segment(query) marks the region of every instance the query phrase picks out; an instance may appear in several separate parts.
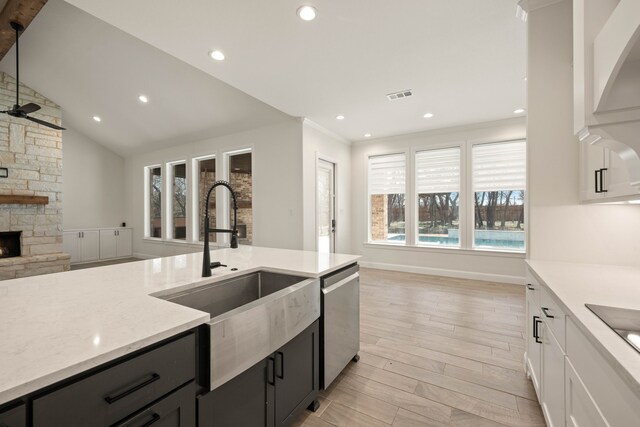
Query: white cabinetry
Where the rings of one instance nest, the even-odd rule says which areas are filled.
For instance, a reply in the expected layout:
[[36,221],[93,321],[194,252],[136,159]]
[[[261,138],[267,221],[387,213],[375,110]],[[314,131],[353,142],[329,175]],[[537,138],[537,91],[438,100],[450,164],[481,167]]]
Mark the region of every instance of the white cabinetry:
[[100,259],[106,259],[132,256],[132,234],[131,229],[121,228],[116,229],[104,229],[100,230]]
[[597,202],[636,199],[640,196],[640,189],[631,185],[629,173],[626,164],[615,151],[598,144],[594,145],[584,142],[581,145],[580,159],[581,169],[581,186],[580,197],[583,202]]
[[548,426],[553,427],[565,426],[574,427],[624,426],[639,425],[640,415],[640,401],[637,394],[623,381],[609,361],[605,359],[579,328],[555,295],[529,270],[527,274],[527,337],[526,370],[533,382]]
[[99,246],[99,232],[96,230],[86,230],[84,231],[68,231],[63,233],[63,245],[64,251],[70,254],[72,263],[93,261],[98,260],[100,255]]

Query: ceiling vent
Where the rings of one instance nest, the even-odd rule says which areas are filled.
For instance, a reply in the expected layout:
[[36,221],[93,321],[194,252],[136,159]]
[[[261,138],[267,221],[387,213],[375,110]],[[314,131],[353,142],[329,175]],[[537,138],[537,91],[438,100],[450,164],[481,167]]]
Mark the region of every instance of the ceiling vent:
[[387,94],[386,97],[391,101],[401,99],[412,96],[413,94],[412,89],[407,89],[409,90],[405,90],[394,93]]

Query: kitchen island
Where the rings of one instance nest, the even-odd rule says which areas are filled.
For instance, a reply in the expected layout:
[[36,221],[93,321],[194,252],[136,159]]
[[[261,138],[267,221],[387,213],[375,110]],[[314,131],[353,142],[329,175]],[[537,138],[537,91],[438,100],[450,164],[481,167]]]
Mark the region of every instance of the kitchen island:
[[14,401],[44,388],[198,327],[211,320],[208,313],[163,300],[162,297],[261,270],[310,278],[318,278],[357,262],[358,256],[243,246],[238,249],[222,249],[211,252],[211,259],[228,266],[214,269],[211,277],[201,278],[202,254],[190,254],[7,281],[0,283],[0,343],[0,405]]

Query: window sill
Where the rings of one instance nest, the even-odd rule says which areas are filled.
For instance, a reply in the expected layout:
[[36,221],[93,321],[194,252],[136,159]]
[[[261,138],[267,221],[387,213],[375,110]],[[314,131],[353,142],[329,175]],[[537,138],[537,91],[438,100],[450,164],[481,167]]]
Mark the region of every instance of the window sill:
[[447,253],[461,255],[486,256],[490,256],[510,258],[519,258],[524,259],[526,256],[526,251],[512,251],[493,249],[481,248],[471,249],[452,247],[436,247],[417,245],[407,245],[399,243],[386,243],[364,242],[363,246],[367,248],[380,249],[397,249],[401,250],[422,252],[443,253]]

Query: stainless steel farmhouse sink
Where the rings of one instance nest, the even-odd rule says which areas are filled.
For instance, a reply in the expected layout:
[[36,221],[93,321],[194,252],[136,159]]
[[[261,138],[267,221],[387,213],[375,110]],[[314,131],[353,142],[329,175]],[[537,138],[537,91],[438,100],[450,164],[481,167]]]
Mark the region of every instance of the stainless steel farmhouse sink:
[[288,342],[320,317],[320,280],[266,271],[257,271],[178,293],[159,297],[171,302],[210,313],[211,318],[207,326],[209,331],[210,379],[210,389],[213,390],[265,358]]

